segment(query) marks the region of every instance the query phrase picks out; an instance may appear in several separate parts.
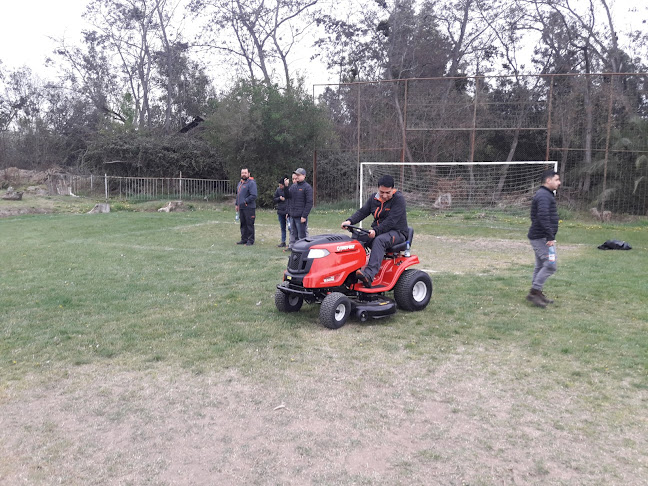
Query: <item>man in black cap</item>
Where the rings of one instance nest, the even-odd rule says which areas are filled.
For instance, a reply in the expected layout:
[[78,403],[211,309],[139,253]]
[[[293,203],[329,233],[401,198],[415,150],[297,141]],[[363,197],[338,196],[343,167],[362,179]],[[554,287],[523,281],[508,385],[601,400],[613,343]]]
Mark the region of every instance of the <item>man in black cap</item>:
[[348,219],[341,224],[342,228],[357,224],[371,214],[374,218],[369,234],[357,238],[363,243],[372,249],[366,267],[357,271],[356,276],[366,288],[370,288],[375,277],[379,270],[386,251],[391,247],[406,241],[408,233],[405,198],[401,192],[394,188],[394,178],[389,175],[384,175],[379,180],[378,192],[369,197],[365,204]]
[[290,200],[289,207],[289,215],[291,219],[291,224],[297,234],[297,239],[304,239],[307,235],[308,216],[313,206],[313,190],[310,184],[305,181],[306,175],[306,171],[302,168],[298,168],[293,173],[296,177],[296,182],[289,189],[289,196]]
[[278,187],[275,191],[273,200],[276,206],[278,219],[280,225],[281,235],[281,242],[277,246],[281,248],[286,247],[286,234],[287,212],[287,204],[288,180],[285,176],[278,180]]
[[556,265],[555,238],[558,230],[559,218],[554,194],[561,184],[559,174],[552,170],[545,170],[541,176],[542,186],[538,189],[532,201],[530,213],[531,225],[527,235],[535,254],[535,266],[532,281],[532,286],[526,299],[535,305],[543,308],[554,301],[544,296],[543,287],[546,280],[556,272]]

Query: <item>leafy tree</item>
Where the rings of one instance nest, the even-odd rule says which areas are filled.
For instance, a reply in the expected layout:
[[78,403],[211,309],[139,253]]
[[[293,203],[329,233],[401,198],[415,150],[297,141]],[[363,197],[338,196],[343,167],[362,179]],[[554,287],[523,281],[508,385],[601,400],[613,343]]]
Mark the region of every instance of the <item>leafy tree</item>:
[[283,92],[273,85],[255,85],[249,82],[239,82],[218,104],[213,114],[208,118],[205,136],[214,147],[219,147],[224,157],[226,171],[231,179],[237,179],[242,167],[247,167],[256,179],[259,187],[259,199],[262,205],[271,206],[276,182],[280,176],[289,175],[298,167],[311,167],[313,147],[325,145],[330,133],[328,124],[322,112],[302,90],[297,88],[289,92]]
[[156,134],[146,133],[132,129],[117,128],[96,133],[88,142],[87,151],[83,154],[82,163],[83,167],[87,172],[123,176],[160,177],[176,176],[181,172],[183,177],[225,179],[226,175],[223,169],[223,160],[218,152],[198,136],[187,134],[178,134],[160,137]]

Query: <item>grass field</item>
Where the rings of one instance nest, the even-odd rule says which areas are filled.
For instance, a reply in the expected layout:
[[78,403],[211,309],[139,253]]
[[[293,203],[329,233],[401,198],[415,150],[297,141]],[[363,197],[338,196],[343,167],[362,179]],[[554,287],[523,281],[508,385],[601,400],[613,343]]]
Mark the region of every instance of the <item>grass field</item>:
[[[500,214],[410,212],[409,219],[416,232],[413,249],[434,281],[431,305],[421,313],[400,312],[391,318],[365,323],[352,321],[336,332],[318,326],[318,306],[306,306],[297,314],[278,314],[272,298],[289,255],[277,248],[279,229],[274,212],[258,211],[256,246],[237,247],[238,229],[230,206],[211,205],[183,213],[142,212],[124,203],[106,215],[59,213],[0,218],[0,484],[139,484],[489,485],[512,484],[647,484],[648,457],[648,220],[603,225],[564,214],[558,237],[558,271],[544,289],[557,302],[545,310],[532,307],[524,299],[529,287],[533,256],[526,238],[527,218]],[[320,208],[310,216],[310,234],[336,232],[350,211]],[[632,251],[599,251],[596,247],[608,239],[627,240]]]

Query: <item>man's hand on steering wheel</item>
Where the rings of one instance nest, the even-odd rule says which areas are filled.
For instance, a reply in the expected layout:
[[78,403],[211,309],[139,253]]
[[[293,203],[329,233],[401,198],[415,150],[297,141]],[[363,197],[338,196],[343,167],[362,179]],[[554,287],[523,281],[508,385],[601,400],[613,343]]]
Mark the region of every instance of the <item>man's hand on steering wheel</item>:
[[375,232],[372,228],[372,230],[367,230],[363,228],[356,226],[352,225],[349,220],[347,220],[341,224],[341,227],[350,231],[353,233],[361,234],[365,234],[369,236],[370,238],[374,238],[375,236]]

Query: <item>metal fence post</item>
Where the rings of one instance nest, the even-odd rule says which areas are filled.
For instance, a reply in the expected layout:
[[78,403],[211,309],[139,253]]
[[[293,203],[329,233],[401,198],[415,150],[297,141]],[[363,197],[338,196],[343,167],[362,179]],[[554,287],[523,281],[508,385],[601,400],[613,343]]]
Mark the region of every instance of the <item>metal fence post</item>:
[[608,113],[606,132],[606,137],[604,161],[603,181],[601,203],[601,215],[605,209],[607,182],[608,170],[608,166],[610,147],[611,128],[613,121],[614,93],[613,89],[615,77],[611,73],[610,78],[608,111]]

